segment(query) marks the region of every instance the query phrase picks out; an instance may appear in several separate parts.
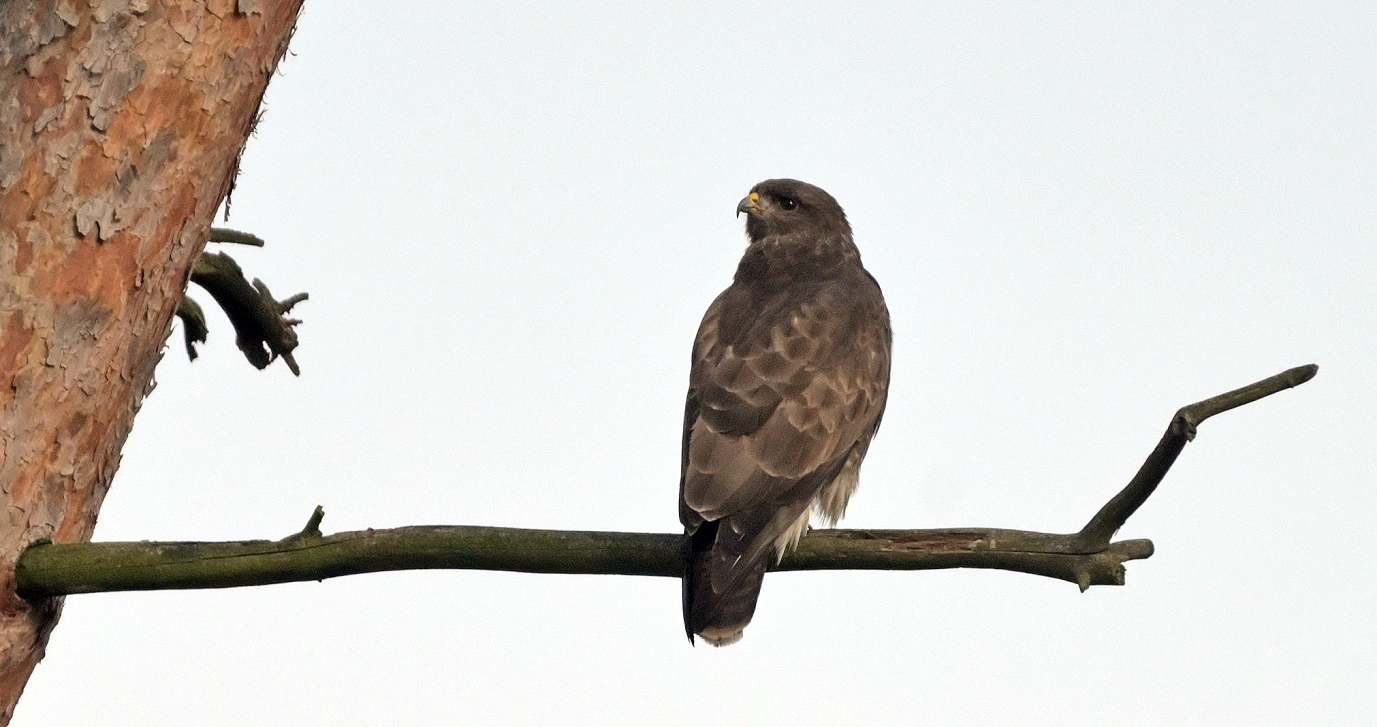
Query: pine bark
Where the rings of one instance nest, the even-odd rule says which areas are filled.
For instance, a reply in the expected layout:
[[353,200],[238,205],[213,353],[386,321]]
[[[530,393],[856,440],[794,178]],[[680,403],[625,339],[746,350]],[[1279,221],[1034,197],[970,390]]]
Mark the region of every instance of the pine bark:
[[301,2],[266,3],[256,0],[196,2],[189,0],[0,0],[0,305],[0,562],[0,724],[6,724],[62,610],[60,598],[26,601],[15,594],[14,563],[24,548],[35,542],[75,543],[88,541],[142,399],[152,390],[154,373],[192,267],[204,245],[212,217],[232,185],[241,151],[253,126],[264,90],[287,46]]

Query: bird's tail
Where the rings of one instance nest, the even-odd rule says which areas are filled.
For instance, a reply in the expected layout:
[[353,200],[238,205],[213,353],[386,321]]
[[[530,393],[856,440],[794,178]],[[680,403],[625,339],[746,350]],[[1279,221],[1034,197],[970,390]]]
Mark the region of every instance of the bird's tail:
[[749,554],[744,552],[750,544],[728,532],[718,534],[723,521],[705,522],[686,539],[688,544],[687,565],[683,583],[683,612],[686,631],[692,644],[695,634],[713,646],[726,646],[740,640],[744,629],[751,621],[771,554]]

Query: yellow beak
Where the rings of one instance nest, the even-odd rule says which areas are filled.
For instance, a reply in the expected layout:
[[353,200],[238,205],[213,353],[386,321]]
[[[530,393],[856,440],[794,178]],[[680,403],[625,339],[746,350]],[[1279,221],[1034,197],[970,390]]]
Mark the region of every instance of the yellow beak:
[[742,199],[737,208],[737,217],[742,213],[753,214],[757,214],[762,211],[762,207],[760,203],[760,198],[758,193],[752,192],[747,197]]

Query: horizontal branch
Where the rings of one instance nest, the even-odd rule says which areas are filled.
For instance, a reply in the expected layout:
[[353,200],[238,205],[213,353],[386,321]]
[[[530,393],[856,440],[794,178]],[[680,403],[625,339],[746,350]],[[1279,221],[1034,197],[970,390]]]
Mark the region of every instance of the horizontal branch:
[[[603,574],[679,577],[684,569],[683,539],[679,534],[561,531],[469,526],[420,526],[322,535],[319,526],[324,511],[318,507],[303,531],[278,541],[50,544],[35,544],[22,554],[16,566],[17,592],[28,598],[113,591],[236,587],[322,579],[359,573],[413,569],[476,569],[542,573]],[[1071,581],[1083,590],[1092,585],[1123,585],[1125,561],[1150,557],[1154,548],[1149,540],[1110,541],[1110,537],[1156,488],[1198,425],[1208,417],[1302,383],[1316,375],[1316,366],[1299,367],[1237,390],[1180,409],[1173,418],[1164,437],[1128,485],[1104,506],[1079,533],[1059,534],[984,528],[925,530],[820,530],[809,532],[775,570],[822,570],[833,569],[914,570],[955,568],[987,568],[1021,572]]]
[[[345,532],[327,536],[305,532],[276,541],[156,543],[144,542],[37,545],[25,551],[16,571],[18,590],[25,598],[111,591],[220,588],[315,580],[360,573],[417,569],[474,569],[536,573],[601,574],[679,577],[683,571],[682,535],[672,534],[540,530],[470,526],[416,526],[393,529]],[[1068,554],[1063,552],[1070,536],[1007,530],[973,528],[940,530],[821,530],[810,532],[776,570],[825,570],[832,569],[911,570],[969,567],[1011,570],[1058,578],[1087,586],[1123,583],[1123,561],[1151,556],[1152,544],[1145,540],[1123,541],[1095,554]]]

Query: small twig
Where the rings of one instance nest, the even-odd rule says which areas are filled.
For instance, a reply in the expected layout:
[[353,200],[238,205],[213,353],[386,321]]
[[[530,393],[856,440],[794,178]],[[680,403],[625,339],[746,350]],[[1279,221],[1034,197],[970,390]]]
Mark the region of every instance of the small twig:
[[286,546],[294,546],[307,541],[317,544],[324,536],[319,528],[324,516],[323,507],[317,506],[313,511],[304,528],[300,531],[285,538],[277,543]]
[[322,533],[319,527],[325,514],[322,506],[317,506],[308,520],[308,522],[299,535],[305,537],[322,537]]
[[185,295],[179,304],[176,314],[182,321],[186,348],[190,360],[194,361],[198,354],[195,347],[196,342],[203,344],[207,341],[208,333],[208,328],[204,313],[198,303]]
[[256,277],[253,281],[253,286],[259,294],[265,308],[273,313],[273,319],[281,331],[278,338],[269,338],[265,341],[275,355],[281,356],[294,375],[299,376],[300,370],[292,353],[297,344],[297,337],[293,328],[303,321],[284,317],[297,303],[308,299],[308,293],[299,293],[281,301],[275,299],[266,284]]
[[216,243],[230,243],[262,247],[266,245],[264,240],[250,233],[224,228],[211,227],[207,242]]

